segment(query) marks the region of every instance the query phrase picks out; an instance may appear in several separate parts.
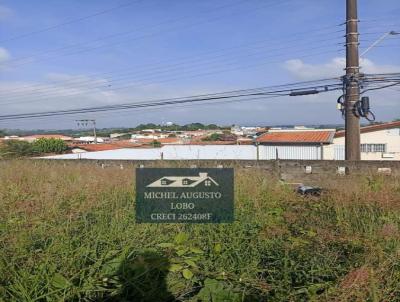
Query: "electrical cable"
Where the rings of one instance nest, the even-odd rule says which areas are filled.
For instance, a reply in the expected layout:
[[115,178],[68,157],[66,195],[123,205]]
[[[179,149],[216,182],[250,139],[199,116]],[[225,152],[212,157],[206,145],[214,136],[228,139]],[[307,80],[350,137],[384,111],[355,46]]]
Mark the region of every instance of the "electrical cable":
[[[165,99],[152,101],[144,103],[132,103],[112,105],[96,107],[81,108],[66,110],[51,111],[31,113],[19,114],[1,115],[0,120],[15,119],[21,119],[33,117],[55,116],[62,115],[67,115],[81,113],[85,113],[127,109],[132,108],[143,108],[176,104],[191,103],[208,101],[213,100],[229,99],[253,96],[288,96],[291,92],[309,89],[310,87],[304,88],[297,88],[293,90],[282,90],[259,92],[236,94],[230,94],[227,92],[205,95],[207,96],[198,96],[182,98]],[[325,92],[340,89],[339,85],[330,85],[332,86],[323,85],[321,86],[315,86],[310,88],[317,89],[324,89],[319,92]]]

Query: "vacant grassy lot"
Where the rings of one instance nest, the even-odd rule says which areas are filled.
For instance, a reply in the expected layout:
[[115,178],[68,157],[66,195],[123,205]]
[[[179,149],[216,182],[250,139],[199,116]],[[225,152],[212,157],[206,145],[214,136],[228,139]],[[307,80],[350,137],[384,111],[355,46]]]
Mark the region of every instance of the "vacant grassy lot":
[[0,162],[0,301],[175,301],[314,301],[400,301],[400,180],[383,176],[367,176],[360,178],[324,182],[332,189],[320,198],[304,198],[296,195],[292,190],[269,178],[262,171],[238,169],[235,173],[236,223],[216,225],[135,224],[134,173],[131,169],[102,168],[86,164],[69,164],[21,161]]

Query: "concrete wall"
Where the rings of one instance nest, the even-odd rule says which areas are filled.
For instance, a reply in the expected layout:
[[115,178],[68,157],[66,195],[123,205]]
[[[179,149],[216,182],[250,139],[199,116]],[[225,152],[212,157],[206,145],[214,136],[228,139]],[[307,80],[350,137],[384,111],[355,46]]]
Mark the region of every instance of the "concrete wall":
[[258,169],[264,171],[268,177],[271,177],[289,182],[314,183],[318,184],[322,180],[345,179],[349,177],[361,175],[365,176],[379,174],[390,175],[396,177],[400,177],[400,161],[342,161],[308,160],[304,161],[288,160],[262,160],[258,161],[250,160],[196,160],[182,161],[166,160],[162,161],[158,160],[137,160],[133,161],[127,160],[67,160],[53,161],[52,159],[51,163],[57,163],[65,165],[84,164],[91,165],[95,164],[101,166],[105,169],[109,167],[117,167],[123,169],[130,169],[142,167],[152,168],[153,167],[183,167],[230,167],[248,169]]

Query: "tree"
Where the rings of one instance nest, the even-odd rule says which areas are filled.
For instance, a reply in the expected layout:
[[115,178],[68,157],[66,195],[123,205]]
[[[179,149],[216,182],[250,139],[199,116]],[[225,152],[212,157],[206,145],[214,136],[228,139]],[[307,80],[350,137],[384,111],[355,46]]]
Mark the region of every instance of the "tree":
[[0,137],[4,137],[6,134],[3,130],[0,130]]
[[60,139],[50,138],[38,138],[33,144],[33,149],[38,153],[61,153],[67,150],[68,146],[67,145],[64,141]]
[[205,129],[209,130],[213,130],[220,129],[220,127],[215,124],[210,124],[206,126],[205,125]]
[[161,147],[161,143],[159,141],[155,140],[151,143],[151,145],[152,147],[157,148]]
[[35,151],[32,144],[28,142],[24,141],[12,140],[8,140],[4,142],[4,143],[0,148],[0,157],[9,158],[17,158],[35,155]]
[[221,134],[216,133],[212,133],[212,134],[202,139],[204,141],[218,141],[222,140]]

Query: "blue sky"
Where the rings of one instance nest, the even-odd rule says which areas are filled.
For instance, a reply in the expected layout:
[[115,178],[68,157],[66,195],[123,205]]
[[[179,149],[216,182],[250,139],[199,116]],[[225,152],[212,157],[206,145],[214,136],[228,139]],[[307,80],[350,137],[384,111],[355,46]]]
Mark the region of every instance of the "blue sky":
[[[42,111],[131,102],[274,85],[341,75],[343,66],[343,26],[339,26],[345,19],[345,1],[329,0],[241,0],[205,0],[201,1],[187,0],[120,0],[116,1],[90,0],[83,1],[73,0],[1,0],[0,5],[0,102],[2,114]],[[147,122],[206,123],[256,125],[342,123],[341,117],[336,108],[337,92],[297,98],[286,98],[227,104],[196,106],[95,114],[31,120],[0,122],[0,128],[73,128],[75,118],[97,118],[99,127],[120,126],[131,126]],[[365,48],[387,31],[400,29],[400,2],[396,0],[362,0],[359,11],[361,38],[361,48]],[[391,37],[369,52],[362,62],[365,72],[374,73],[400,71],[400,37]],[[385,121],[400,117],[398,88],[372,94],[372,104],[378,120]]]

